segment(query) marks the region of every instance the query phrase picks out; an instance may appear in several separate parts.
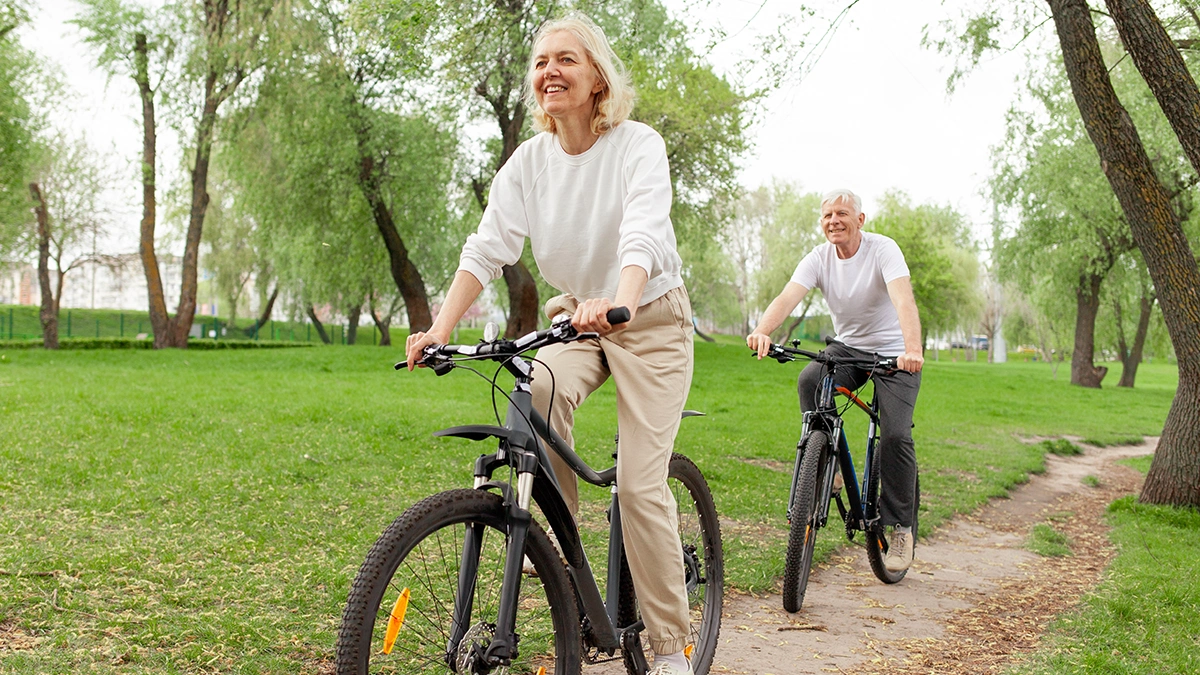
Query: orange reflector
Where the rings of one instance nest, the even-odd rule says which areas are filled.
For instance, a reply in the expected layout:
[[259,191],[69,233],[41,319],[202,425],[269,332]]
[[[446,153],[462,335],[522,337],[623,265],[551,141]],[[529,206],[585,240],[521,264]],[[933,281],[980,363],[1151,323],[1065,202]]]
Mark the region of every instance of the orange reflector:
[[694,644],[690,644],[685,647],[684,652],[685,656],[690,660],[692,653],[694,649]]
[[545,675],[546,671],[545,667],[544,666],[540,666],[536,674],[537,675]]
[[410,590],[406,587],[402,591],[396,602],[390,615],[386,632],[383,648],[384,655],[391,653],[395,641],[402,626],[410,597]]

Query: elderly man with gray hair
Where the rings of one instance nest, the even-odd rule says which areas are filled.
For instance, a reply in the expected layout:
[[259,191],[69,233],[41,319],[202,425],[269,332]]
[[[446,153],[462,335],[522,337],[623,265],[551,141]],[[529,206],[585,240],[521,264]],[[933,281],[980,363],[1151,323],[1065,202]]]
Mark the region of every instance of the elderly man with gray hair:
[[[920,322],[905,258],[894,239],[862,230],[865,220],[859,196],[844,188],[824,195],[820,209],[820,227],[828,242],[818,246],[801,260],[790,281],[768,307],[754,331],[747,338],[747,345],[763,358],[771,345],[769,334],[778,328],[812,288],[821,288],[830,311],[838,343],[829,344],[828,353],[850,357],[896,357],[899,370],[886,373],[839,367],[837,384],[855,390],[870,378],[874,380],[881,421],[880,457],[881,487],[880,512],[883,526],[891,528],[885,567],[894,573],[909,568],[913,557],[915,492],[917,467],[911,430],[914,410],[920,384],[923,354]],[[816,390],[824,375],[822,364],[811,362],[801,373],[798,387],[802,411],[816,408]]]

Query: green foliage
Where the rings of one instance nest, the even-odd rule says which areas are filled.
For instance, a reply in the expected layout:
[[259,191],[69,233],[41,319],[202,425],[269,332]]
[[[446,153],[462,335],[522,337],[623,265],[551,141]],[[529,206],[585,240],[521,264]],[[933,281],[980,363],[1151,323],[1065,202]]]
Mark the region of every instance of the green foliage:
[[1200,671],[1200,657],[1195,647],[1200,635],[1195,619],[1200,609],[1200,514],[1196,510],[1138,504],[1133,495],[1112,502],[1107,515],[1114,528],[1110,536],[1120,552],[1111,564],[1101,585],[1085,598],[1079,610],[1055,620],[1042,647],[1014,672],[1022,674],[1132,673],[1150,675],[1162,673],[1190,673]]
[[1097,487],[1101,484],[1099,478],[1093,475],[1088,475],[1084,476],[1080,481],[1085,485],[1089,487]]
[[[99,338],[64,338],[59,340],[59,350],[112,350],[153,349],[153,338],[144,339],[116,337],[101,337]],[[263,349],[314,346],[314,343],[305,342],[234,340],[193,340],[189,342],[189,350],[237,349]],[[0,349],[26,349],[41,348],[41,342],[34,340],[0,340]]]
[[879,201],[879,212],[867,220],[867,228],[895,239],[905,256],[924,334],[930,336],[949,333],[961,328],[969,334],[974,332],[982,312],[983,298],[978,285],[979,265],[975,246],[971,240],[966,219],[952,208],[927,204],[913,206],[908,196],[900,192],[889,192]]
[[32,55],[20,45],[13,30],[27,19],[23,6],[6,3],[0,6],[0,261],[27,247],[24,225],[30,220],[28,184],[32,169],[37,160],[36,134],[40,125],[38,113],[31,102],[31,89],[37,76],[37,69]]
[[1072,555],[1067,536],[1046,523],[1037,523],[1031,530],[1026,543],[1026,548],[1043,557],[1062,557]]

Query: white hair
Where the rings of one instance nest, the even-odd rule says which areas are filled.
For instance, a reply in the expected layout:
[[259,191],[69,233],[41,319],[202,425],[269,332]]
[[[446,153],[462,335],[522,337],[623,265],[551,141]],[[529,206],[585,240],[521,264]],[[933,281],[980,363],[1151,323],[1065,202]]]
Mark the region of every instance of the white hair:
[[862,213],[862,202],[860,197],[849,189],[839,188],[828,192],[823,196],[820,205],[821,209],[828,203],[843,201],[848,202],[853,205],[856,214]]

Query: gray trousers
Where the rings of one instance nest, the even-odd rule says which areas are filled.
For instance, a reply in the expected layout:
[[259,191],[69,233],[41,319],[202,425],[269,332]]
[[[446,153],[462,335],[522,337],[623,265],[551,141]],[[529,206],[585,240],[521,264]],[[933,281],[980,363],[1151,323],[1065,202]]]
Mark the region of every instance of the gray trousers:
[[[881,522],[885,526],[911,526],[914,521],[914,502],[917,474],[916,456],[912,435],[913,415],[921,379],[920,373],[898,372],[874,375],[875,395],[879,405],[880,435],[876,451],[880,454],[881,490],[880,501]],[[811,361],[799,375],[798,392],[802,411],[807,412],[816,408],[820,384],[825,374],[825,365]],[[865,383],[870,375],[867,370],[843,366],[838,368],[834,383],[854,391]],[[839,344],[830,344],[825,351],[833,356],[870,358],[871,354]]]

